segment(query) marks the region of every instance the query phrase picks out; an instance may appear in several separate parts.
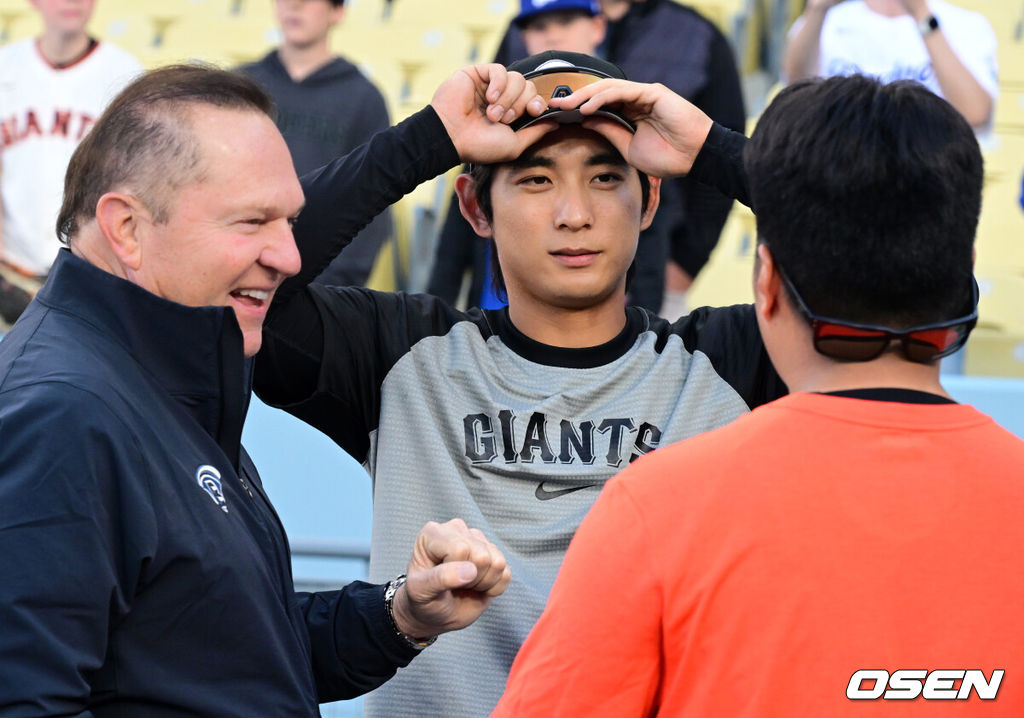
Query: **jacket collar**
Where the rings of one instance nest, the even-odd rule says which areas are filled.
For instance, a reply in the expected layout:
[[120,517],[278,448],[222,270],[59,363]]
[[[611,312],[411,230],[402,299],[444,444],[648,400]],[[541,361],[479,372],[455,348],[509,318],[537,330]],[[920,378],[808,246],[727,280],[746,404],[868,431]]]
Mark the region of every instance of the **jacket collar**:
[[162,298],[90,264],[61,248],[45,286],[37,294],[37,301],[49,307],[78,317],[124,349],[146,373],[192,416],[216,440],[237,470],[242,426],[248,406],[252,363],[244,357],[242,334],[233,311],[225,307],[188,307]]

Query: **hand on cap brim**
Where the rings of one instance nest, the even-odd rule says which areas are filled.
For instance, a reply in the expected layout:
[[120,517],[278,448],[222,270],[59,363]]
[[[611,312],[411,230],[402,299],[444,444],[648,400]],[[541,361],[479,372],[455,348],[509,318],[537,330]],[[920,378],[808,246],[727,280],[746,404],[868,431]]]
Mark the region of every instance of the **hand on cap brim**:
[[[586,118],[584,125],[604,135],[632,166],[654,176],[667,177],[686,174],[690,169],[710,130],[712,121],[703,111],[662,85],[607,79],[584,87],[563,98],[553,98],[550,102],[551,106],[566,109],[577,107]],[[636,131],[633,135],[613,121],[595,116],[595,112],[604,107],[614,109],[636,125]]]
[[525,112],[535,116],[540,115],[547,107],[534,85],[518,73],[508,71],[500,64],[486,64],[462,68],[445,81],[435,93],[431,103],[445,127],[462,160],[470,162],[491,163],[513,159],[552,128],[546,123],[539,123],[527,132],[516,133],[508,125]]

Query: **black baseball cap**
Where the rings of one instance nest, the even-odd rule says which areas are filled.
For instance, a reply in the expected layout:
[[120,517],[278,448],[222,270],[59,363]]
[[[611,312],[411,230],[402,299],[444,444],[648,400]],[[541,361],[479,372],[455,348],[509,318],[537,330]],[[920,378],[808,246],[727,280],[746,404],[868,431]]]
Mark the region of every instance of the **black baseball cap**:
[[[602,59],[585,54],[552,50],[537,54],[510,64],[506,69],[520,73],[535,84],[540,95],[546,100],[556,97],[564,97],[585,86],[606,78],[627,79],[624,73],[617,65]],[[578,110],[563,110],[550,107],[537,118],[525,114],[509,125],[516,131],[541,119],[552,118],[563,124],[580,123],[583,117]],[[613,119],[631,131],[635,131],[635,126],[621,114],[602,107],[595,114]]]

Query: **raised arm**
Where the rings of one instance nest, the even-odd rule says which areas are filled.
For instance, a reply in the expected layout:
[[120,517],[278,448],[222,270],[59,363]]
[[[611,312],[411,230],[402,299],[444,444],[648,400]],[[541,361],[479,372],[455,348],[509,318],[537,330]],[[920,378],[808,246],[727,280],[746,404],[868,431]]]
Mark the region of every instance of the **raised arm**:
[[815,76],[820,72],[820,39],[827,12],[841,0],[808,0],[804,13],[797,21],[796,28],[787,40],[783,53],[782,64],[783,74],[787,83]]
[[298,290],[310,283],[368,222],[417,186],[463,161],[493,162],[512,158],[550,129],[548,123],[540,123],[516,134],[506,125],[525,111],[538,115],[545,105],[524,77],[495,64],[470,66],[457,71],[438,88],[430,105],[398,125],[376,134],[369,142],[301,179],[307,203],[293,229],[302,259],[302,270],[283,284],[275,294],[274,305],[284,304]]
[[[989,93],[960,58],[951,46],[943,29],[940,24],[938,28],[926,34],[922,39],[931,60],[932,68],[943,95],[964,117],[972,127],[978,128],[987,124],[993,110],[993,100]],[[931,14],[926,0],[900,0],[907,12],[919,23],[928,18]],[[984,38],[977,38],[977,42],[981,43]]]

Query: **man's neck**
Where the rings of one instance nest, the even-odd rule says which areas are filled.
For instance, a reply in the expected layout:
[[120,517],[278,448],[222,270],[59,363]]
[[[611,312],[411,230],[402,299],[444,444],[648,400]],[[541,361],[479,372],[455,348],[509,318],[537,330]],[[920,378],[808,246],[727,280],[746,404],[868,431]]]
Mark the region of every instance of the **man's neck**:
[[332,60],[332,56],[326,37],[323,41],[300,47],[285,45],[280,46],[277,51],[278,57],[293,81],[298,82],[308,77]]
[[51,64],[58,67],[69,64],[83,55],[89,48],[91,40],[87,33],[65,34],[52,31],[45,31],[38,39],[38,48],[43,57]]
[[513,325],[526,336],[539,343],[562,348],[586,348],[602,345],[614,339],[626,326],[625,301],[623,297],[616,295],[598,306],[585,309],[570,309],[554,308],[548,305],[536,306],[528,301],[509,301],[509,317]]
[[878,388],[899,388],[924,392],[950,398],[940,382],[939,364],[921,364],[904,359],[898,353],[890,351],[873,361],[842,363],[814,358],[801,364],[798,370],[787,372],[790,376],[782,376],[791,392],[798,391],[824,393],[848,390]]

